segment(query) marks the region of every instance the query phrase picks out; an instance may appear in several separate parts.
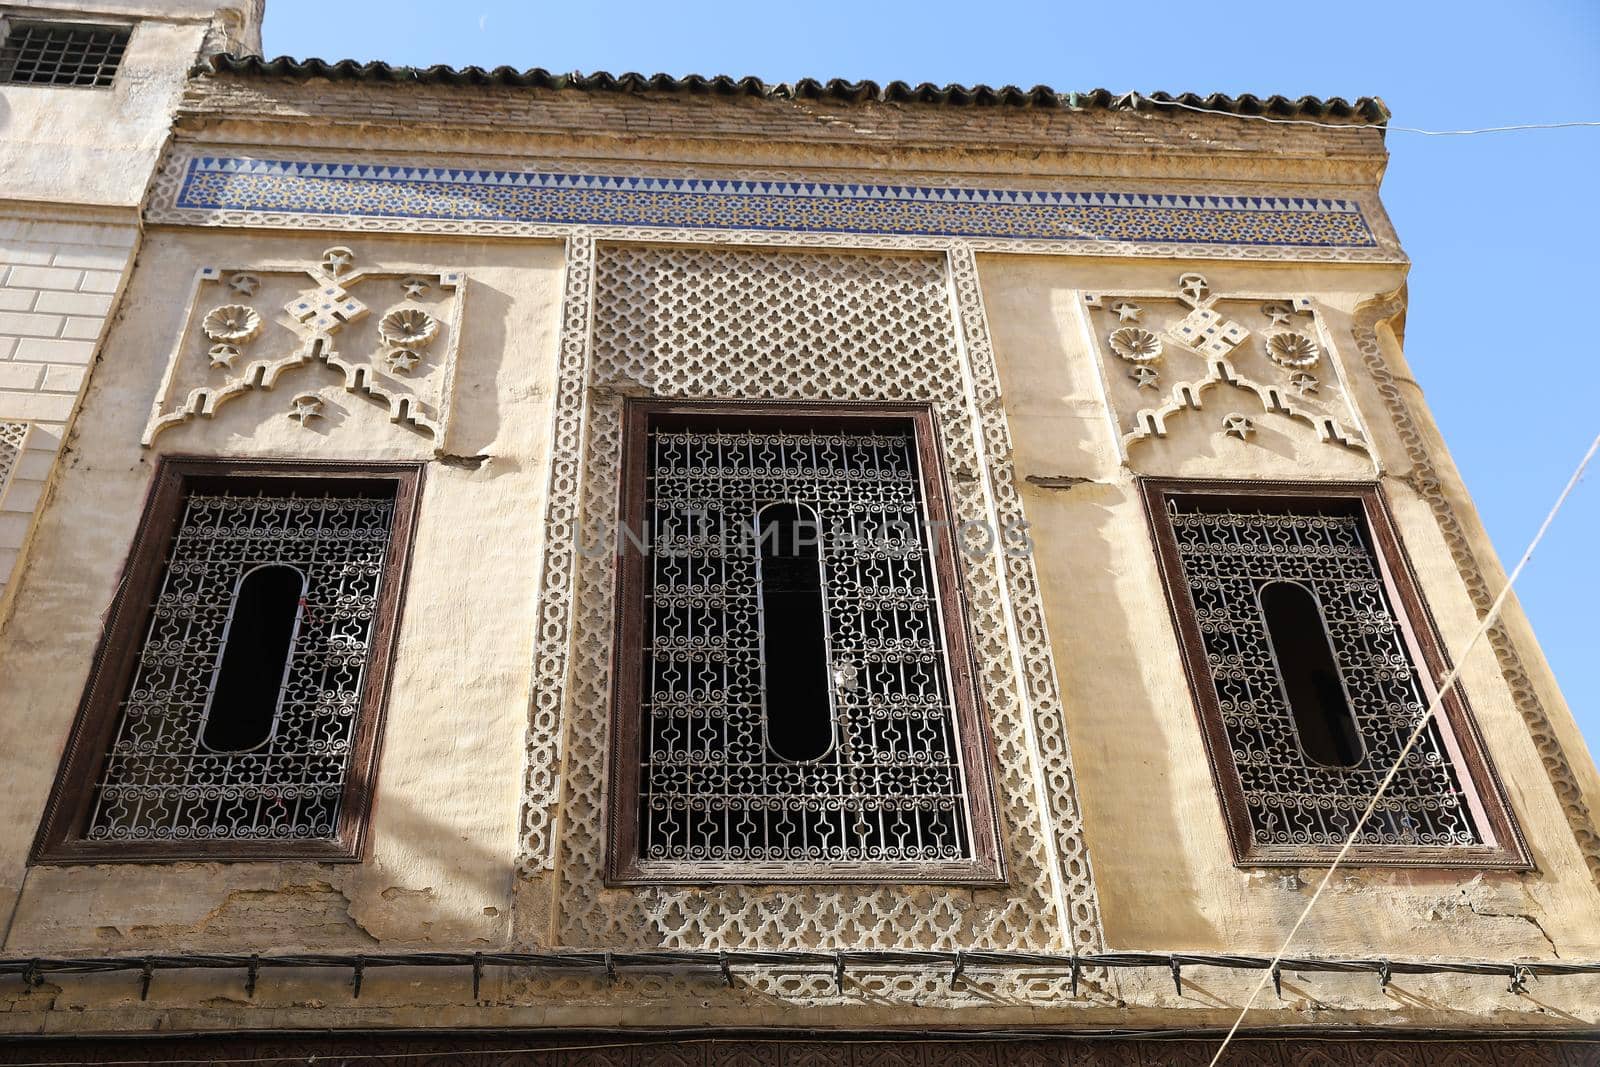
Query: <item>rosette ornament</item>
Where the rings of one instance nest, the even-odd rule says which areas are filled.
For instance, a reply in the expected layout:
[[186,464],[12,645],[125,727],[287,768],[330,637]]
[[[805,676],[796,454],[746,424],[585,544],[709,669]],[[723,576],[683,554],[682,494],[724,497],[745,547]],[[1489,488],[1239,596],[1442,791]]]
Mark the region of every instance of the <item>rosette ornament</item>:
[[1279,331],[1269,335],[1263,342],[1266,356],[1274,362],[1286,368],[1301,369],[1312,367],[1321,359],[1320,345],[1310,337],[1294,331]]
[[263,323],[258,313],[248,306],[232,304],[217,307],[208,313],[202,321],[202,331],[213,341],[235,346],[243,345],[254,338],[261,330]]
[[379,323],[379,332],[385,341],[396,347],[413,350],[426,346],[436,337],[439,329],[439,322],[426,311],[418,308],[398,308],[387,313]]
[[1130,326],[1118,329],[1109,335],[1108,342],[1112,350],[1121,358],[1131,363],[1142,364],[1154,362],[1161,357],[1163,349],[1162,341],[1154,333],[1141,327]]

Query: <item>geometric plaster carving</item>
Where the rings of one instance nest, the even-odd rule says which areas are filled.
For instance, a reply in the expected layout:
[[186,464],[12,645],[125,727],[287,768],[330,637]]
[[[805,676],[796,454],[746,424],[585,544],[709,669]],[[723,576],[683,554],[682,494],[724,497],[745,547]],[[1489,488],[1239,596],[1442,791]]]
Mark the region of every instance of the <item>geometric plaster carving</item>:
[[1264,351],[1271,360],[1281,366],[1293,369],[1306,369],[1315,365],[1321,357],[1320,347],[1315,340],[1303,334],[1290,330],[1284,330],[1268,335],[1264,341]]
[[438,323],[434,318],[420,308],[401,307],[386,314],[379,324],[379,331],[385,340],[394,345],[409,348],[420,348],[429,344],[438,333]]
[[[1405,480],[1430,508],[1480,621],[1494,608],[1502,578],[1488,572],[1474,549],[1474,537],[1485,539],[1483,528],[1468,509],[1467,521],[1474,523],[1471,535],[1446,492],[1444,479],[1434,464],[1424,425],[1414,414],[1390,368],[1377,333],[1378,324],[1395,320],[1406,310],[1403,294],[1399,292],[1380,295],[1357,308],[1351,331],[1367,373],[1383,402],[1411,466]],[[1600,888],[1600,821],[1589,807],[1571,761],[1528,672],[1521,653],[1505,623],[1498,618],[1486,629],[1486,638],[1534,744],[1572,834],[1595,885]]]
[[[1372,455],[1358,416],[1349,400],[1340,369],[1318,312],[1309,297],[1281,298],[1216,293],[1202,274],[1186,273],[1170,293],[1120,292],[1083,295],[1110,405],[1116,419],[1123,456],[1136,443],[1168,435],[1170,420],[1203,409],[1209,392],[1221,385],[1256,395],[1263,413],[1282,414],[1314,428],[1320,441]],[[1227,435],[1248,441],[1256,426],[1249,413],[1228,411],[1222,428]],[[1327,353],[1328,363],[1320,377],[1307,372]],[[1123,325],[1131,314],[1139,316],[1140,327]],[[1130,362],[1137,364],[1133,374],[1115,369]],[[1257,346],[1243,343],[1254,335],[1261,339]],[[1158,403],[1151,404],[1151,390],[1161,395]],[[1163,379],[1174,383],[1161,394]]]
[[313,393],[298,395],[293,399],[289,417],[305,426],[313,419],[322,417],[322,408],[324,403],[320,397]]
[[1108,343],[1114,352],[1120,357],[1132,363],[1146,363],[1153,362],[1161,357],[1163,347],[1161,341],[1156,335],[1145,329],[1130,326],[1118,329],[1109,336]]
[[[0,421],[0,501],[3,501],[12,473],[23,451],[31,423],[21,421]],[[0,572],[0,581],[4,580],[5,575]]]
[[[270,390],[288,375],[300,385],[315,370],[333,371],[348,392],[386,407],[391,423],[432,437],[436,451],[443,451],[452,399],[465,276],[459,272],[426,274],[358,269],[356,253],[345,246],[326,249],[313,266],[256,266],[234,272],[206,266],[196,272],[184,324],[172,351],[140,443],[148,448],[163,429],[200,417],[211,418],[222,405],[257,391]],[[308,393],[294,398],[290,415],[303,425],[321,415],[320,404],[307,404]],[[424,360],[419,351],[443,335],[447,340],[438,357]],[[375,317],[360,296],[391,306]],[[238,365],[247,346],[257,358]],[[390,371],[406,375],[404,380],[388,376]],[[213,305],[203,316],[198,309]]]
[[262,321],[258,313],[248,306],[236,305],[222,305],[212,310],[202,322],[202,329],[211,340],[237,345],[244,344],[258,335],[262,327]]
[[[946,257],[610,245],[582,236],[569,241],[541,606],[535,661],[535,704],[529,725],[521,871],[528,892],[550,894],[548,936],[572,947],[813,948],[1004,947],[1038,951],[1085,951],[1101,942],[1099,919],[1034,563],[1026,553],[976,552],[966,556],[966,619],[995,751],[997,800],[1007,822],[1007,884],[978,894],[957,886],[792,885],[778,898],[759,886],[731,885],[608,887],[603,883],[614,601],[610,552],[587,549],[581,538],[614,529],[621,455],[622,397],[930,402],[945,436],[954,518],[1003,529],[1022,521],[997,375],[970,248]],[[978,1005],[973,993],[938,979],[870,994],[807,969],[777,965],[740,978],[762,995],[805,1001],[874,996]],[[1070,995],[1066,972],[1027,985],[998,978],[981,1001],[1055,1003]],[[530,996],[557,996],[555,979],[530,979],[520,990]],[[774,373],[771,352],[786,352],[781,373]]]
[[1222,426],[1224,435],[1247,441],[1255,434],[1255,428],[1253,422],[1249,417],[1238,413],[1231,413],[1223,417]]

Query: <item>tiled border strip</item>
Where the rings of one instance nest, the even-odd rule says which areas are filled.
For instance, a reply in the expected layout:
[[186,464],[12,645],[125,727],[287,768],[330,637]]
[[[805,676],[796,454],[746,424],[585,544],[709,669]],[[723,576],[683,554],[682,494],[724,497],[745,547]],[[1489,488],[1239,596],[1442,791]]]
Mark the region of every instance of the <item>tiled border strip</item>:
[[1019,189],[632,174],[616,175],[398,165],[361,161],[260,159],[244,155],[200,154],[192,150],[170,158],[152,203],[150,221],[205,225],[411,230],[560,237],[577,227],[602,227],[604,236],[660,238],[669,230],[745,242],[941,248],[952,240],[968,241],[974,249],[1128,255],[1399,262],[1403,257],[1369,220],[1367,207],[1357,200],[1300,196]]

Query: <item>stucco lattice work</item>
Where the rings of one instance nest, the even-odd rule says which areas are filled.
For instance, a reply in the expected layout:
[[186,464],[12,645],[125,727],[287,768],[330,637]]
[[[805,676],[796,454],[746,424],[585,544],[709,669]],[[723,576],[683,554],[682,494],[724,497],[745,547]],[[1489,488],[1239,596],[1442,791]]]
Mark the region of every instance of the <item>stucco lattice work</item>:
[[[978,521],[998,530],[1017,529],[1023,520],[1009,465],[1009,448],[972,256],[860,255],[671,247],[602,246],[594,257],[593,344],[587,354],[589,242],[575,239],[570,249],[541,637],[540,679],[565,678],[566,753],[557,750],[553,702],[542,696],[531,734],[524,874],[558,868],[557,941],[572,946],[722,948],[957,948],[981,945],[1016,949],[1088,951],[1102,940],[1032,561],[996,550],[963,554],[970,631],[996,753],[997,798],[1007,830],[1008,888],[980,894],[952,887],[808,885],[776,891],[725,885],[607,889],[602,884],[606,835],[603,814],[614,602],[610,545],[574,551],[573,536],[596,538],[615,527],[624,395],[846,401],[931,401],[942,432],[955,522]],[[983,982],[993,993],[1011,998],[1064,996],[1066,975]],[[828,974],[773,974],[756,980],[777,994],[832,995],[835,980]],[[888,978],[882,995],[916,997],[939,982]],[[571,663],[563,663],[559,610],[571,589]],[[582,521],[565,502],[581,484]],[[1051,794],[1048,812],[1037,804],[1041,791]]]
[[12,473],[21,454],[29,426],[27,422],[13,421],[0,421],[0,500],[4,497]]
[[[1377,325],[1401,314],[1405,308],[1403,297],[1392,293],[1360,307],[1352,332],[1367,369],[1383,400],[1412,465],[1407,481],[1428,504],[1448,545],[1453,560],[1480,620],[1490,613],[1497,597],[1472,546],[1472,542],[1445,490],[1445,484],[1433,463],[1423,430],[1388,365],[1377,334]],[[1504,621],[1497,618],[1486,630],[1486,636],[1551,783],[1593,881],[1600,887],[1600,831],[1576,778],[1571,763]]]

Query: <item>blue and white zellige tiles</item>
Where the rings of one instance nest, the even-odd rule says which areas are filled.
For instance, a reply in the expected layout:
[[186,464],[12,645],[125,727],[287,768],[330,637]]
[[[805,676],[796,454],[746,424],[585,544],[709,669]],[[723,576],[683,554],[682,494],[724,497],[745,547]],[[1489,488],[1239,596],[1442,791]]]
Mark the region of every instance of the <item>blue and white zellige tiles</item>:
[[1243,249],[1303,249],[1314,258],[1387,258],[1359,202],[1328,198],[1066,191],[582,174],[276,160],[200,155],[185,160],[170,204],[177,216],[296,216],[547,227],[583,226],[971,239],[986,242],[1066,242],[1073,245],[1140,246],[1234,246]]

